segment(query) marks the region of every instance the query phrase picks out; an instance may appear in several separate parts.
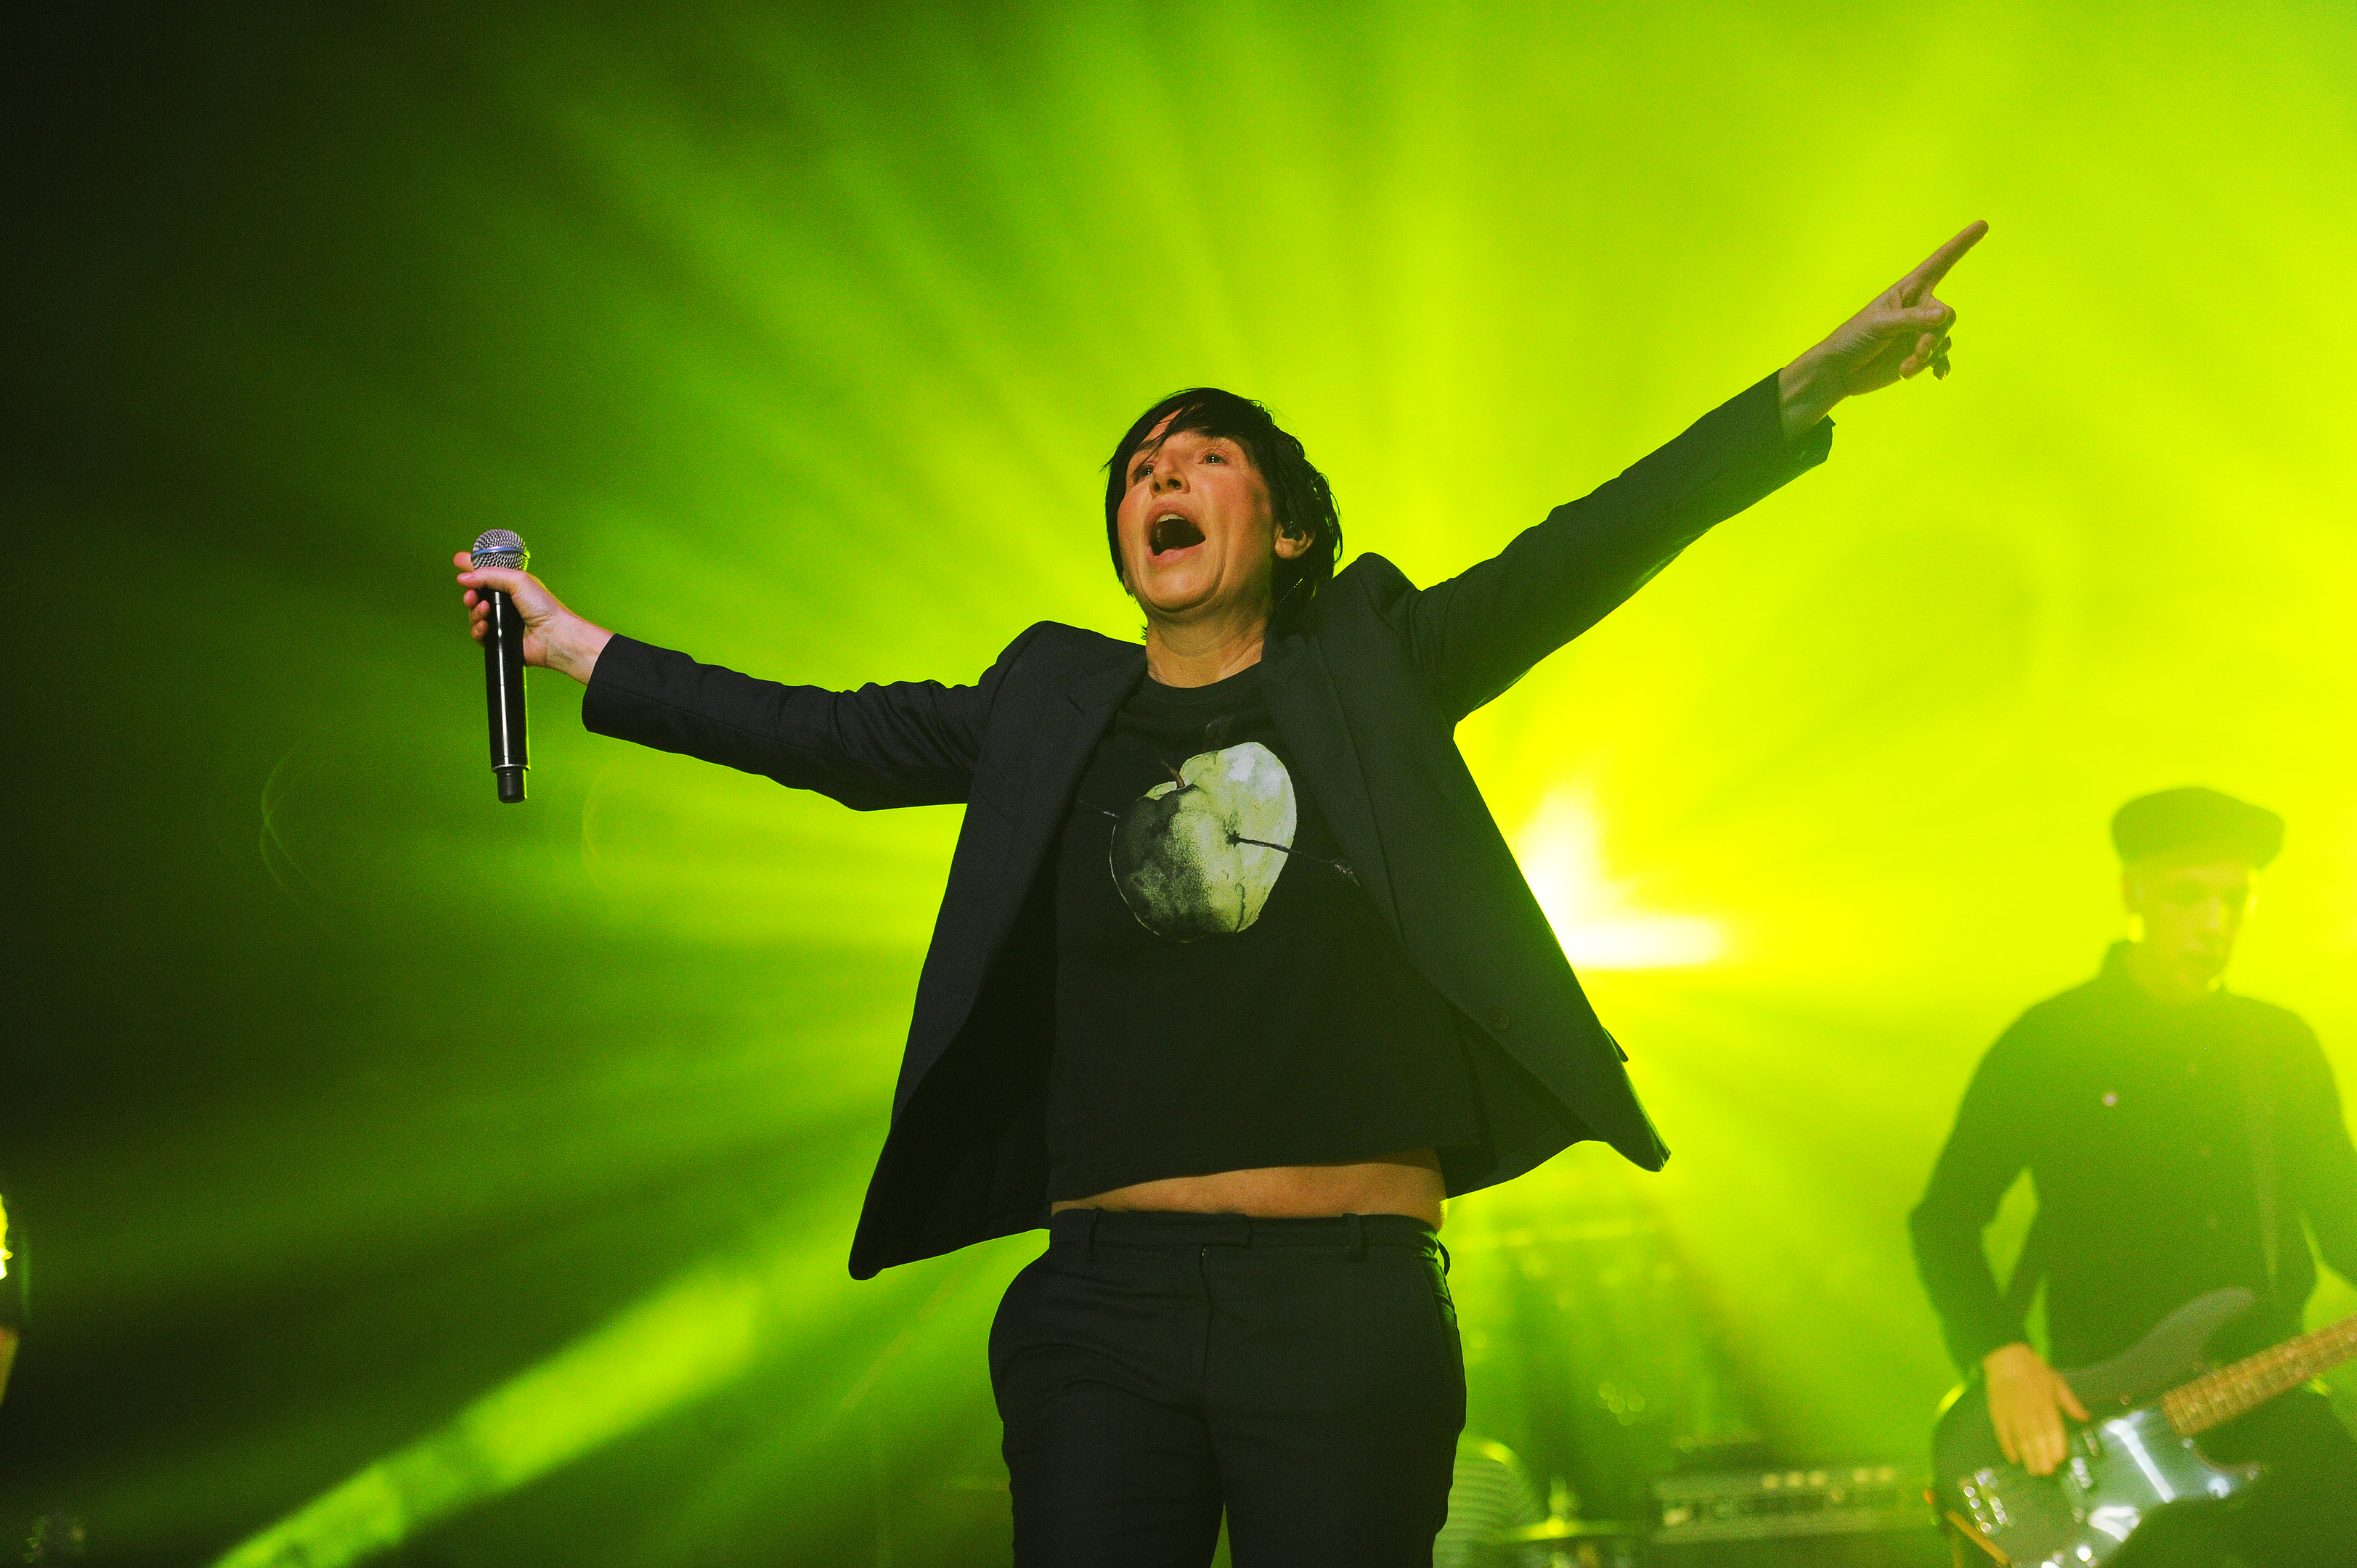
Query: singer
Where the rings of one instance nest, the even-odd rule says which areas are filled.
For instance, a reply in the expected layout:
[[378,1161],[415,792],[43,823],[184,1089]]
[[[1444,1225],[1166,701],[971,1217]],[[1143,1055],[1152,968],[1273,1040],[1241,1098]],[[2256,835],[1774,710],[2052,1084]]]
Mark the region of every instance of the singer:
[[1465,1388],[1439,1230],[1446,1198],[1513,1177],[1577,1141],[1598,1138],[1649,1170],[1667,1155],[1452,741],[1455,725],[1628,597],[1702,533],[1825,458],[1835,403],[1928,370],[1945,376],[1953,314],[1933,289],[1986,229],[1973,224],[1819,343],[1583,499],[1559,508],[1491,559],[1422,591],[1376,554],[1338,573],[1340,519],[1324,478],[1257,403],[1203,388],[1146,409],[1117,443],[1106,472],[1105,533],[1115,575],[1146,616],[1143,647],[1049,622],[1030,627],[970,686],[907,682],[836,692],[762,682],[612,634],[568,610],[533,575],[456,559],[478,639],[493,590],[513,596],[527,660],[584,681],[588,728],[819,790],[855,809],[960,802],[966,811],[919,987],[892,1117],[852,1248],[854,1276],[1045,1223],[1049,1248],[1008,1288],[989,1344],[1021,1564],[1206,1564],[1224,1510],[1238,1567],[1427,1564],[1445,1510]]

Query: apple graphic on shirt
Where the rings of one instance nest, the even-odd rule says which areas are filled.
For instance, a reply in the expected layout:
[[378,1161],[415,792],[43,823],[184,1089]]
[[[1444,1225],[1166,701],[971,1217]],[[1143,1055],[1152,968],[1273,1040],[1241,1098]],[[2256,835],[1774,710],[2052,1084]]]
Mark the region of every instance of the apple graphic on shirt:
[[1188,758],[1176,779],[1158,784],[1129,806],[1114,828],[1109,862],[1118,891],[1139,923],[1157,935],[1180,941],[1243,931],[1257,920],[1285,866],[1297,824],[1293,784],[1283,763],[1266,746],[1252,742]]

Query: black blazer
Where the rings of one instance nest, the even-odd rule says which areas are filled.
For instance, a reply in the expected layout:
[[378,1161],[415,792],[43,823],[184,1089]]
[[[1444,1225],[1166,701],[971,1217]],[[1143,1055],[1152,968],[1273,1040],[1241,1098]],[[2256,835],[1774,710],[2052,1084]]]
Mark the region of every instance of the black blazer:
[[[1262,668],[1268,709],[1292,752],[1292,767],[1416,970],[1460,1015],[1488,1134],[1479,1149],[1443,1151],[1448,1191],[1459,1194],[1522,1174],[1574,1142],[1598,1137],[1649,1170],[1668,1157],[1621,1069],[1622,1054],[1596,1017],[1452,740],[1455,725],[1621,602],[1698,535],[1825,457],[1832,423],[1786,443],[1771,375],[1586,498],[1557,509],[1494,557],[1424,591],[1381,555],[1361,555],[1265,647]],[[888,1131],[850,1255],[854,1277],[1045,1223],[1044,1090],[1053,1040],[1051,869],[1059,830],[1093,748],[1146,671],[1142,647],[1052,622],[1025,630],[972,686],[909,682],[843,693],[763,682],[616,636],[597,660],[582,711],[590,730],[726,764],[864,809],[955,802],[967,807],[917,995]]]

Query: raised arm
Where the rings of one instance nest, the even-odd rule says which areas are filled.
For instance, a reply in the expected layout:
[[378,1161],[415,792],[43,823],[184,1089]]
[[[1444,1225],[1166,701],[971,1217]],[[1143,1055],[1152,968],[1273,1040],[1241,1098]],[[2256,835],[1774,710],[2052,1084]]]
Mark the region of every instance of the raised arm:
[[783,784],[815,790],[857,810],[965,801],[985,725],[1001,679],[1028,638],[1018,639],[974,685],[948,687],[931,682],[871,684],[848,693],[759,680],[614,634],[567,609],[534,575],[503,568],[473,569],[464,552],[456,558],[476,641],[485,637],[485,593],[495,588],[510,593],[525,625],[525,661],[568,673],[587,686],[582,719],[592,731],[770,777]]
[[1619,606],[1703,532],[1824,459],[1832,435],[1826,413],[1841,401],[1929,371],[1945,377],[1955,313],[1933,293],[1942,277],[1986,231],[1977,222],[1953,238],[1817,344],[1586,498],[1559,508],[1494,557],[1406,600],[1402,611],[1415,652],[1446,710],[1458,718],[1496,696],[1538,661]]
[[1579,500],[1556,508],[1544,521],[1520,533],[1501,553],[1406,599],[1401,610],[1414,655],[1449,717],[1460,718],[1496,697],[1535,664],[1619,606],[1700,534],[1824,459],[1831,442],[1832,422],[1823,421],[1798,441],[1786,442],[1780,430],[1776,378],[1770,376],[1705,416],[1677,437]]

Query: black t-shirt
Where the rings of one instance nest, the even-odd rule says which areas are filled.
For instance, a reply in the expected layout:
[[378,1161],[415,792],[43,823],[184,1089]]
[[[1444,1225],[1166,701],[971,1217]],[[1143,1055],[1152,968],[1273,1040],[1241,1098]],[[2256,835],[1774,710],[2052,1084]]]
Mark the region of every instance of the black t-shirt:
[[1465,1147],[1480,1140],[1474,1084],[1450,1007],[1412,969],[1292,770],[1253,668],[1209,686],[1174,689],[1147,680],[1121,711],[1092,757],[1063,831],[1056,886],[1056,1036],[1048,1106],[1051,1200],[1079,1198],[1144,1180],[1269,1166],[1372,1158],[1406,1149]]

